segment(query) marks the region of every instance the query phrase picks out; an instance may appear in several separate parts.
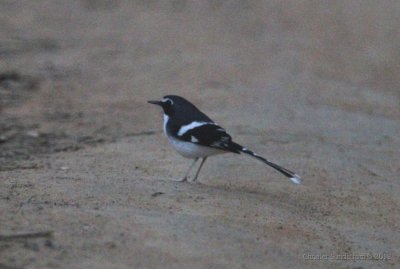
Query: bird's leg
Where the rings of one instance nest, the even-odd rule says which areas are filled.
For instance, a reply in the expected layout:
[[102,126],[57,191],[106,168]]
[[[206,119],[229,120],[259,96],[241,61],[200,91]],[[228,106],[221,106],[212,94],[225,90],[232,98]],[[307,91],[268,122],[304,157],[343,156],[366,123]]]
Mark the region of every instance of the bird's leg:
[[196,173],[194,179],[193,177],[193,182],[194,182],[196,181],[200,171],[203,165],[207,158],[208,157],[204,157],[202,160],[200,165]]
[[188,181],[188,176],[190,172],[199,158],[195,158],[192,164],[191,164],[184,177],[178,181],[183,182]]

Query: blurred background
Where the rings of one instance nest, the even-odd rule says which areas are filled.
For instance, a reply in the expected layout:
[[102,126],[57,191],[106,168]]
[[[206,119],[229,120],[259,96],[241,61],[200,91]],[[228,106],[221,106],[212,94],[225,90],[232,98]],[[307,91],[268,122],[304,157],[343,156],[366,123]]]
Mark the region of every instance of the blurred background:
[[[373,139],[376,134],[368,135],[370,128],[385,128],[385,124],[363,122],[359,115],[395,120],[399,118],[400,73],[400,1],[318,1],[306,0],[284,1],[231,0],[189,1],[185,0],[155,1],[82,0],[78,1],[0,1],[0,98],[1,162],[17,157],[25,158],[35,152],[74,150],[85,144],[94,144],[150,129],[149,121],[156,120],[154,108],[148,108],[145,100],[160,98],[167,94],[180,94],[191,100],[230,128],[243,128],[269,132],[276,130],[288,132],[297,127],[301,133],[322,132],[327,135],[353,140]],[[343,127],[352,131],[356,123],[367,126],[354,134],[344,133]],[[343,120],[340,110],[358,114],[354,119]],[[343,123],[336,123],[339,117]],[[151,125],[152,130],[159,125]]]
[[[61,0],[15,1],[1,0],[0,8],[0,234],[35,230],[54,230],[55,238],[44,242],[0,243],[0,268],[146,268],[253,268],[395,268],[399,254],[400,162],[400,0],[347,0],[327,1],[305,0],[135,0]],[[296,188],[278,174],[255,162],[227,154],[207,163],[199,185],[178,185],[167,179],[180,177],[189,164],[171,150],[162,134],[162,112],[145,101],[159,99],[168,94],[182,95],[194,103],[230,132],[236,141],[294,171],[304,178],[304,185]],[[389,253],[393,259],[386,261],[313,262],[303,259],[304,254]]]

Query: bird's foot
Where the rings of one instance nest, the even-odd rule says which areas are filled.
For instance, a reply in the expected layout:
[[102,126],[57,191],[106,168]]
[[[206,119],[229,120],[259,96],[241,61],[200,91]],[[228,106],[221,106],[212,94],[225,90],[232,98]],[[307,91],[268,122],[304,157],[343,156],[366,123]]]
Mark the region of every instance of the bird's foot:
[[178,179],[175,181],[180,182],[188,182],[188,178],[186,177]]
[[199,182],[196,178],[190,179],[189,177],[185,177],[183,178],[178,179],[175,181],[180,182],[187,182],[193,184],[195,184]]
[[187,181],[193,184],[201,183],[196,179],[198,178],[194,178],[189,181]]

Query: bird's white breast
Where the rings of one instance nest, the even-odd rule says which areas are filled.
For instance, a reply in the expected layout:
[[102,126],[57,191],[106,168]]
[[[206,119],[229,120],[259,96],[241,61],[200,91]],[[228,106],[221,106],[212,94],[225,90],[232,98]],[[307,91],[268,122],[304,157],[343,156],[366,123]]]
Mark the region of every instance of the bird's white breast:
[[194,143],[182,141],[175,138],[171,136],[168,136],[168,138],[169,142],[176,151],[184,157],[193,159],[198,158],[202,158],[213,155],[224,153],[226,153],[226,151],[220,150],[218,149],[205,146],[198,145]]
[[168,119],[169,121],[169,116],[165,114],[163,116],[163,127],[164,133],[167,137],[168,136],[166,126],[167,128]]

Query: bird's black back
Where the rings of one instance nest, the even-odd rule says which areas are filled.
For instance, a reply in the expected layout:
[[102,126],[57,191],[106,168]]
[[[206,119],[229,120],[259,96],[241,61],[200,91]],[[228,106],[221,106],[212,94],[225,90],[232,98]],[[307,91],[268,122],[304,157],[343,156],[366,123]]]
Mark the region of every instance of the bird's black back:
[[189,124],[194,121],[201,122],[214,122],[207,115],[202,112],[194,105],[182,97],[174,95],[168,95],[163,98],[169,98],[173,103],[172,110],[167,114],[170,119],[168,124],[167,129],[173,133],[177,132],[181,126]]

